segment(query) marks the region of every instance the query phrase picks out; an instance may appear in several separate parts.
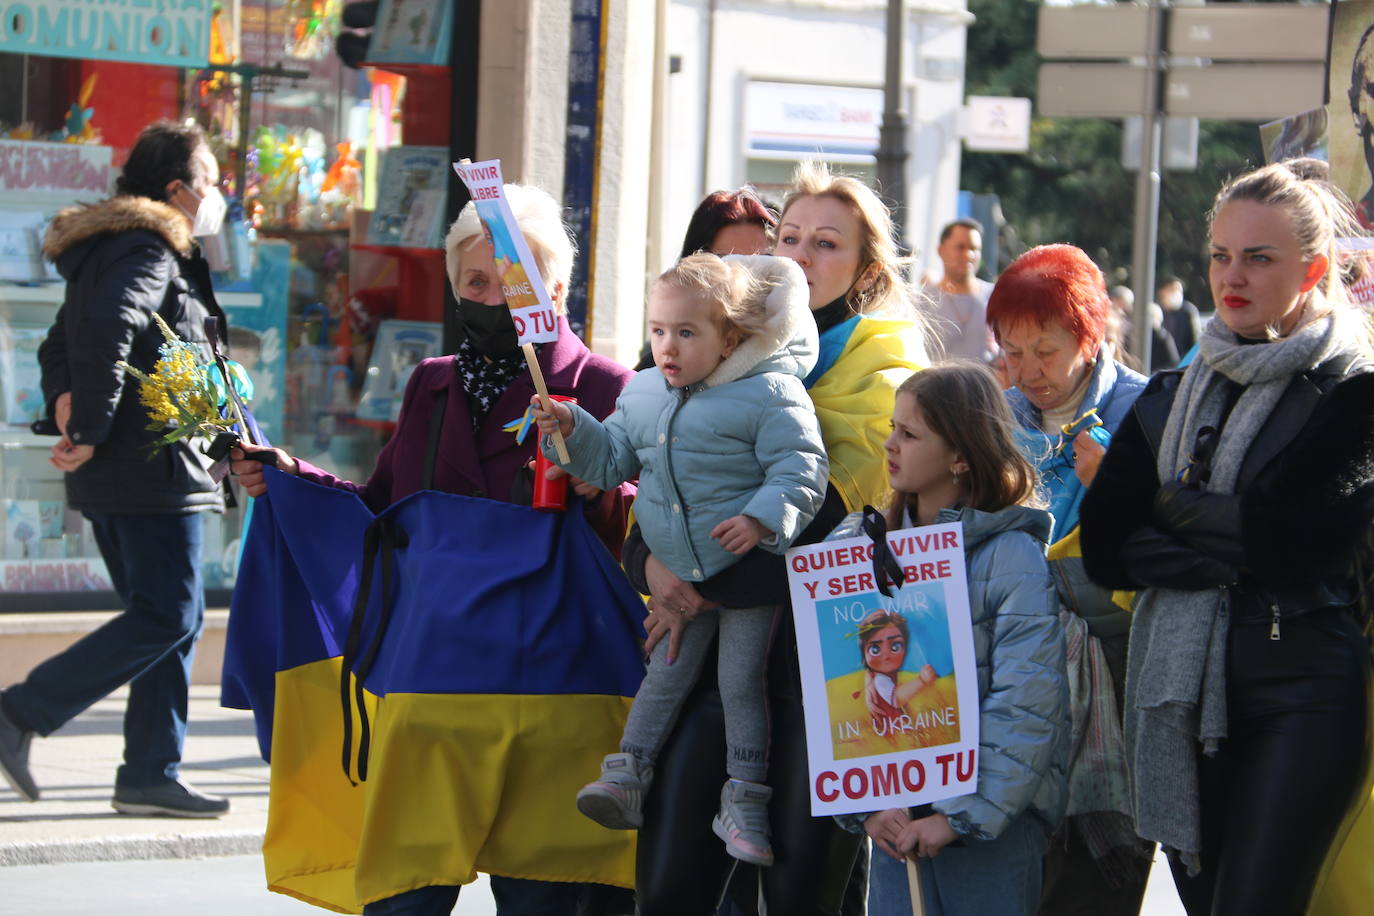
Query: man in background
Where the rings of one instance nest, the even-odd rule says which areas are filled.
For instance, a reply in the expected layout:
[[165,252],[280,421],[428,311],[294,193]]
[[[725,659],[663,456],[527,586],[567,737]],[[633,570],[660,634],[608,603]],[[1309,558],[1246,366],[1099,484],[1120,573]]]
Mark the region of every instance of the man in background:
[[1182,281],[1177,276],[1164,277],[1157,287],[1156,300],[1163,311],[1162,322],[1163,328],[1173,340],[1176,354],[1181,355],[1187,353],[1197,342],[1201,328],[1200,312],[1194,304],[1186,300]]
[[928,303],[926,309],[942,346],[944,359],[965,358],[987,363],[996,351],[996,344],[986,322],[986,310],[992,284],[978,278],[975,274],[981,258],[982,244],[982,225],[974,219],[960,219],[943,226],[937,251],[943,267],[943,274],[937,282],[928,278],[920,290]]

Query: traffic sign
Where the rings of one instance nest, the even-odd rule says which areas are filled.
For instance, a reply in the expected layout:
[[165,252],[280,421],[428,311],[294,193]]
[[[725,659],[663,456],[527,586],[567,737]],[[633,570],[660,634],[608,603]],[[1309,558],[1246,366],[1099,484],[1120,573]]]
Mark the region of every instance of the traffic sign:
[[1139,113],[1147,106],[1148,74],[1145,68],[1126,63],[1043,63],[1039,69],[1037,87],[1037,110],[1040,115],[1054,117],[1122,117]]
[[1280,3],[1220,3],[1201,6],[1175,6],[1169,9],[1166,45],[1171,56],[1243,61],[1325,61],[1330,8],[1328,4],[1301,5]]
[[1144,56],[1148,49],[1148,7],[1142,4],[1118,3],[1101,5],[1040,6],[1037,18],[1037,53],[1046,58],[1108,59]]
[[1164,110],[1168,115],[1241,120],[1269,120],[1320,107],[1324,102],[1326,74],[1323,63],[1220,64],[1198,68],[1174,67],[1165,75]]
[[[1165,72],[1162,111],[1169,116],[1248,120],[1270,120],[1323,105],[1325,72],[1323,63],[1278,63],[1252,64],[1224,63],[1198,67],[1174,67]],[[1038,72],[1038,114],[1053,117],[1123,117],[1138,115],[1149,105],[1148,70],[1130,63],[1044,63]]]
[[1027,98],[1007,97],[969,96],[967,100],[967,128],[965,134],[965,145],[969,150],[987,152],[1024,152],[1028,150],[1031,118],[1031,101]]

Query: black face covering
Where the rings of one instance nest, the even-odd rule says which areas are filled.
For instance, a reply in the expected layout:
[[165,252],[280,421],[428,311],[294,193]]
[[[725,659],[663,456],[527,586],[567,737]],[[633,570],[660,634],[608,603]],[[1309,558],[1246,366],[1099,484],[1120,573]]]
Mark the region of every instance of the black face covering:
[[456,311],[457,320],[468,340],[478,352],[488,359],[497,360],[510,355],[516,351],[518,346],[518,337],[509,309],[503,305],[490,305],[460,297]]

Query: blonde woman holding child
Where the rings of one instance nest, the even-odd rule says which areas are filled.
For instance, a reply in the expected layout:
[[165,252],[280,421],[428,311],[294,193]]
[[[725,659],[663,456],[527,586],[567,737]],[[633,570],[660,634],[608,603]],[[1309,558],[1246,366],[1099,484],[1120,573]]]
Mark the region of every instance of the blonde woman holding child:
[[[603,488],[640,475],[636,511],[645,539],[657,557],[686,582],[699,582],[716,574],[756,548],[781,554],[819,510],[826,488],[828,465],[817,419],[801,379],[816,365],[817,331],[809,312],[805,277],[793,261],[767,256],[719,257],[703,254],[687,257],[657,279],[650,294],[648,324],[655,367],[639,372],[621,395],[614,413],[602,423],[575,406],[555,403],[552,415],[535,406],[546,455],[555,460],[550,434],[557,427],[565,437],[572,459],[567,471]],[[676,659],[669,660],[667,642],[658,643],[627,723],[619,752],[606,756],[600,777],[577,794],[578,809],[608,829],[638,829],[657,758],[685,699],[693,689],[719,629],[718,673],[726,714],[727,774],[712,828],[732,857],[757,865],[773,864],[766,807],[772,793],[767,784],[769,726],[766,704],[765,661],[781,607],[727,601],[720,608],[699,614],[684,631]]]
[[[843,825],[868,833],[876,848],[870,871],[869,913],[873,916],[904,916],[912,911],[904,859],[919,859],[925,912],[937,916],[1031,916],[1039,904],[1043,855],[1066,806],[1069,729],[1064,640],[1056,595],[1044,556],[1052,519],[1038,504],[1035,472],[1016,447],[1011,412],[989,369],[972,363],[953,362],[915,374],[898,389],[885,449],[893,499],[887,515],[891,529],[958,521],[963,524],[980,708],[977,792],[933,803],[924,815],[901,807],[841,820]],[[862,513],[852,513],[828,538],[835,539],[860,535]]]

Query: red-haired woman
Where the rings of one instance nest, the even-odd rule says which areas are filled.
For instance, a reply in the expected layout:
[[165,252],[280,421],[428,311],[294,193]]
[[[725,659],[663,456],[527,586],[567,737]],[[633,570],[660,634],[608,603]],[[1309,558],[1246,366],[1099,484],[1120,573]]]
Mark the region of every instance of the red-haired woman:
[[1074,756],[1071,765],[1068,821],[1055,838],[1048,853],[1041,914],[1075,911],[1090,900],[1102,913],[1137,914],[1151,862],[1150,847],[1136,838],[1130,819],[1131,808],[1118,698],[1123,695],[1126,644],[1130,623],[1128,610],[1113,602],[1113,593],[1087,579],[1078,547],[1078,512],[1109,439],[1145,385],[1145,378],[1107,356],[1103,346],[1111,304],[1102,273],[1083,251],[1068,244],[1034,247],[1013,262],[1000,277],[989,299],[987,319],[1004,354],[1010,388],[1005,392],[1019,425],[1025,452],[1039,470],[1054,521],[1055,541],[1048,552],[1064,613],[1073,696]]

